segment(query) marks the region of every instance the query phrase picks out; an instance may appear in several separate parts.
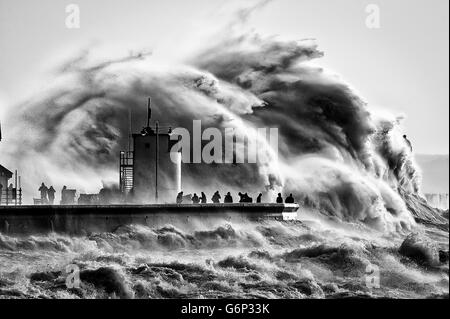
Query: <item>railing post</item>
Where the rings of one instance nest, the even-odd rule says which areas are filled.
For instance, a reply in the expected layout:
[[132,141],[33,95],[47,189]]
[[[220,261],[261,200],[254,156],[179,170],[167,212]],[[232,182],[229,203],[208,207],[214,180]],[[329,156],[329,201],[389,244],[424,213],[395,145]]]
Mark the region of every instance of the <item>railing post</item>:
[[15,205],[16,207],[17,205],[17,196],[18,176],[18,172],[19,171],[15,170],[15,183],[13,191],[13,197]]

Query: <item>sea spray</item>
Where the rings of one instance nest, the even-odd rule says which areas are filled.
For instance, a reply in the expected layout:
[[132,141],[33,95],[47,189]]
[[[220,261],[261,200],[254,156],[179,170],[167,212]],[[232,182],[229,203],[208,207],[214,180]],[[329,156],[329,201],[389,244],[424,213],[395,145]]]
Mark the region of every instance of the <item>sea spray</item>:
[[[344,220],[361,221],[387,231],[408,231],[416,224],[397,190],[419,193],[420,181],[411,151],[401,136],[399,119],[374,114],[364,101],[344,81],[309,62],[323,55],[316,43],[309,41],[289,42],[252,35],[231,36],[198,53],[184,64],[162,64],[147,56],[97,62],[84,58],[62,68],[56,82],[36,96],[11,108],[10,119],[13,129],[3,148],[3,156],[15,162],[26,178],[23,182],[25,197],[32,198],[35,186],[45,179],[58,188],[68,184],[83,192],[98,192],[105,180],[115,180],[117,175],[117,153],[127,146],[129,126],[128,115],[131,110],[133,128],[140,128],[146,111],[145,101],[150,94],[153,101],[153,117],[166,125],[191,129],[193,120],[201,120],[203,125],[220,129],[232,128],[244,135],[259,127],[279,128],[279,160],[271,160],[271,144],[263,145],[269,160],[252,164],[229,165],[183,164],[183,189],[186,193],[215,188],[222,192],[261,191],[293,193],[324,209],[318,210]],[[244,140],[237,140],[236,150],[246,150],[247,145]]]

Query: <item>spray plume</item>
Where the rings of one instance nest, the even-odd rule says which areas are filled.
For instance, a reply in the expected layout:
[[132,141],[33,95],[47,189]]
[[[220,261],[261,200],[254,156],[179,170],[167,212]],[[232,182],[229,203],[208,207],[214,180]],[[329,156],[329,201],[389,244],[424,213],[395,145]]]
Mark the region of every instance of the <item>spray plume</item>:
[[43,179],[58,187],[67,184],[87,192],[97,192],[104,180],[118,180],[117,157],[120,150],[126,149],[129,130],[129,111],[133,116],[133,127],[138,128],[144,124],[147,96],[152,95],[154,117],[164,124],[191,129],[193,119],[201,120],[204,127],[235,128],[238,134],[251,134],[249,128],[268,127],[279,127],[279,161],[272,160],[273,152],[268,144],[262,144],[268,160],[263,163],[234,166],[197,164],[184,165],[184,183],[187,190],[206,189],[259,191],[263,189],[295,193],[303,201],[319,208],[321,212],[344,220],[361,221],[384,230],[399,230],[413,228],[414,220],[399,192],[418,194],[420,190],[420,177],[411,152],[400,133],[400,120],[371,113],[365,102],[345,82],[309,62],[324,56],[314,41],[283,41],[254,34],[246,34],[228,37],[189,58],[184,65],[164,65],[153,60],[149,54],[145,54],[93,64],[85,53],[60,68],[55,83],[38,95],[14,107],[8,118],[13,129],[2,154],[23,171],[25,194],[30,195]]

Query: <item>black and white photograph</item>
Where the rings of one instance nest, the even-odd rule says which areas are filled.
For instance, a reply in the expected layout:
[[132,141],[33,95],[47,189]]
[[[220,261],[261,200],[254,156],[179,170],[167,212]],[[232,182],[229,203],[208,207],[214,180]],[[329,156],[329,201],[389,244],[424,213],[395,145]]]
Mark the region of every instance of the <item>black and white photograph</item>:
[[226,317],[261,318],[278,313],[271,301],[299,306],[310,300],[444,300],[449,298],[449,2],[445,0],[75,0],[0,0],[0,304],[13,300],[88,300],[125,299],[173,301],[170,311],[179,318],[213,318]]

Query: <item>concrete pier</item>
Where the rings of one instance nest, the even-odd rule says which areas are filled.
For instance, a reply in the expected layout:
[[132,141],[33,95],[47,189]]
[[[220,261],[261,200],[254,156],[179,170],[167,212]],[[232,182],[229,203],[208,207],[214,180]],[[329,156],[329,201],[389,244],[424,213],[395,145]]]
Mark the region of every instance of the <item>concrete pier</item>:
[[204,204],[194,205],[190,204],[141,205],[76,206],[0,206],[0,232],[6,234],[30,234],[54,232],[72,234],[83,234],[95,232],[111,232],[122,226],[135,224],[153,227],[166,224],[181,225],[197,220],[201,221],[222,220],[238,222],[248,220],[262,220],[266,219],[277,220],[297,220],[297,211],[300,207],[296,204],[246,204]]

